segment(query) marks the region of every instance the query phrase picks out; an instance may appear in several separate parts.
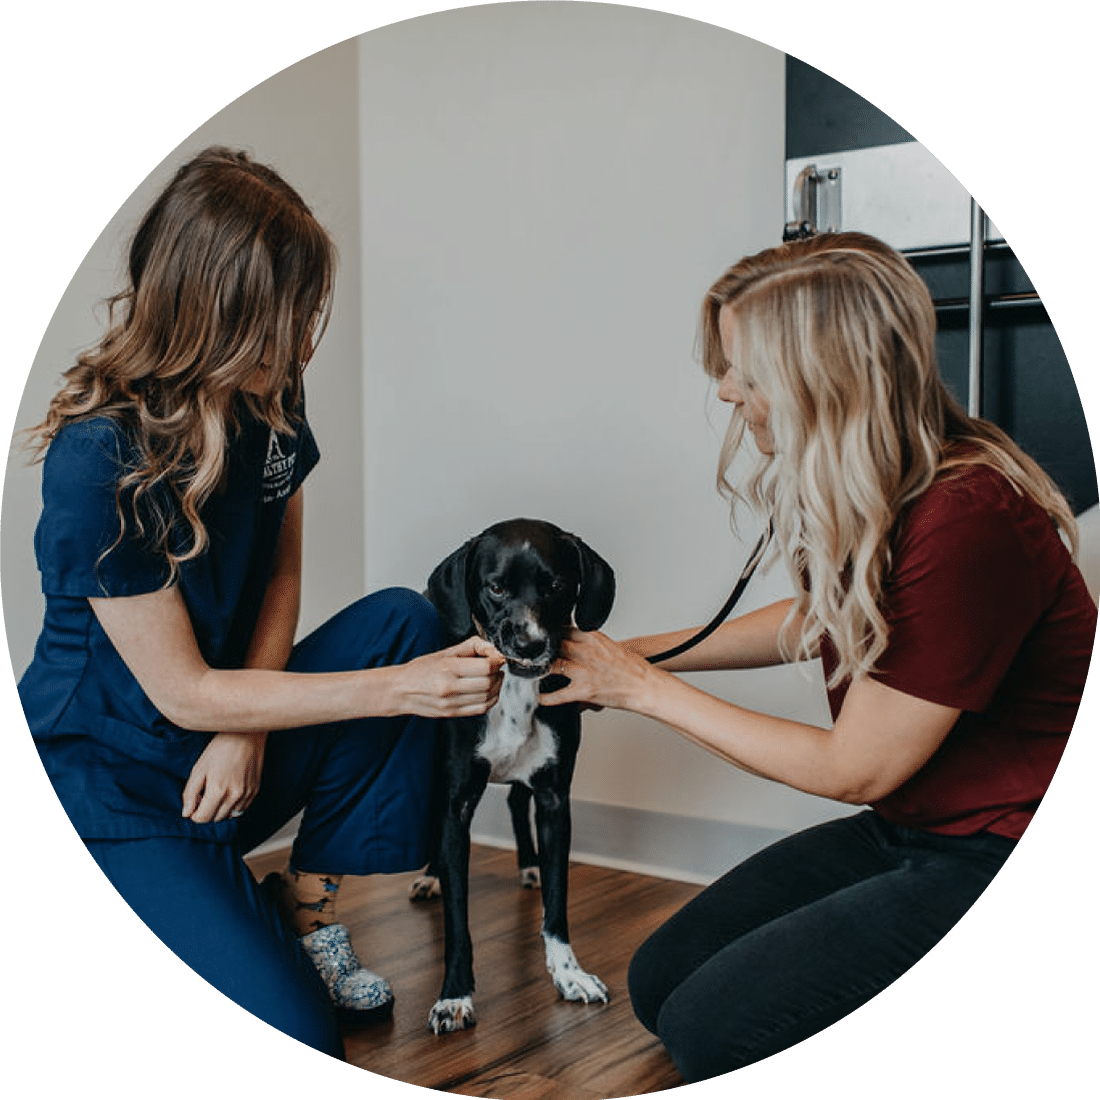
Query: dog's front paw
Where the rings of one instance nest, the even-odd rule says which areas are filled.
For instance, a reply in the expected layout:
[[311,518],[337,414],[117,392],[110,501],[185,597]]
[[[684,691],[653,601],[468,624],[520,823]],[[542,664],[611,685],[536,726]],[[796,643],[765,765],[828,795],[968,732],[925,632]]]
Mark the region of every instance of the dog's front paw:
[[552,978],[557,989],[565,1000],[589,1003],[601,1002],[608,1003],[609,993],[605,984],[596,976],[583,971],[579,967],[575,970],[556,973],[552,972]]
[[544,936],[547,966],[555,986],[565,1000],[589,1003],[599,1002],[608,1003],[609,993],[605,984],[596,976],[586,972],[579,966],[571,946],[553,937]]
[[438,1000],[429,1012],[428,1023],[429,1027],[436,1035],[463,1030],[474,1027],[477,1021],[474,1013],[471,996],[459,998]]
[[537,889],[541,887],[541,877],[539,868],[535,866],[521,868],[519,872],[520,884],[526,889]]
[[417,877],[410,886],[409,898],[414,901],[427,900],[441,896],[441,886],[438,877],[428,874],[424,874]]

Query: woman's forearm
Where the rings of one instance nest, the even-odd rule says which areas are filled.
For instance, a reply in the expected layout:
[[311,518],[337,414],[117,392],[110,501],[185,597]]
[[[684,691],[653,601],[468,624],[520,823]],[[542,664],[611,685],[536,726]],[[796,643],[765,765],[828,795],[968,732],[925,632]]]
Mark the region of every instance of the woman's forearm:
[[[269,583],[253,635],[243,663],[244,669],[276,671],[284,671],[292,651],[298,623],[300,603],[300,574],[284,572],[274,575]],[[259,739],[274,727],[269,724],[255,727],[251,730]],[[235,732],[224,726],[219,732]]]
[[244,667],[277,670],[285,668],[293,647],[299,621],[301,597],[302,547],[304,516],[304,490],[299,489],[288,501],[279,537],[272,571],[244,661]]
[[851,685],[834,726],[826,728],[752,711],[707,693],[662,670],[651,667],[628,688],[627,708],[663,723],[691,741],[744,770],[815,795],[857,805],[876,801],[896,789],[927,762],[959,719],[959,710],[908,695],[865,676]]
[[305,674],[257,668],[223,670],[208,667],[181,682],[174,691],[168,688],[156,703],[169,720],[186,729],[220,732],[248,732],[316,725],[358,717],[388,716],[407,712],[400,683],[403,666],[333,673]]
[[956,722],[960,711],[911,696],[864,676],[851,685],[835,723],[831,729],[751,711],[687,683],[673,673],[653,665],[599,632],[575,632],[565,642],[555,667],[568,681],[561,689],[541,697],[544,706],[577,701],[626,710],[654,719],[741,769],[813,794],[855,804],[873,801],[895,789],[926,762]]
[[246,668],[277,670],[285,668],[293,648],[299,615],[300,583],[294,577],[276,576],[268,585],[260,615],[243,663]]
[[495,699],[502,659],[491,646],[475,637],[441,652],[425,654],[401,665],[356,671],[306,674],[259,668],[222,669],[209,666],[199,649],[182,596],[175,587],[130,597],[93,598],[89,601],[105,633],[154,706],[170,721],[184,728],[217,732],[248,732],[309,726],[353,718],[414,714],[429,717],[457,717],[483,713]]
[[[272,572],[243,662],[244,669],[280,671],[285,668],[292,652],[299,622],[301,594],[302,544],[304,497],[303,490],[299,489],[288,501],[276,551]],[[263,725],[246,731],[223,727],[218,731],[224,733],[249,732],[259,741],[265,740],[271,726]]]
[[253,669],[215,669],[200,663],[188,670],[178,663],[179,675],[157,677],[158,696],[150,696],[169,719],[186,728],[221,731],[298,728],[357,718],[414,715],[430,718],[468,717],[483,714],[497,701],[504,658],[488,643],[474,636],[445,650],[427,653],[396,665],[343,672],[299,673]]
[[705,692],[660,669],[653,669],[627,708],[667,725],[694,743],[749,773],[790,785],[808,793],[848,802],[864,802],[864,793],[851,768],[838,749],[836,731],[751,711]]
[[[795,600],[786,599],[748,613],[721,625],[705,640],[683,654],[661,663],[662,668],[675,672],[762,668],[785,662],[779,638]],[[671,632],[637,637],[623,641],[624,647],[642,656],[659,653],[678,645],[692,637],[698,627]],[[797,635],[798,623],[796,619],[788,629],[792,639]]]
[[[554,667],[569,681],[561,688],[540,698],[544,706],[577,701],[634,712],[669,726],[688,739],[746,771],[828,797],[845,798],[851,785],[835,731],[750,711],[693,686],[674,673],[646,662],[632,649],[617,643],[599,631],[575,632],[562,644],[562,653]],[[780,616],[774,605],[768,614],[756,616],[758,624]]]

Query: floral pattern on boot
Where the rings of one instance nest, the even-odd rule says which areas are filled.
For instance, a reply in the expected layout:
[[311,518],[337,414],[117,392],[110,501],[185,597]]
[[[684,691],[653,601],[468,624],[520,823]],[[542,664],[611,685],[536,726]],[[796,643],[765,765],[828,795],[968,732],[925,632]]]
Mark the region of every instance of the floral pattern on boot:
[[352,947],[348,929],[343,924],[333,923],[301,937],[299,941],[319,973],[337,1008],[354,1013],[379,1013],[392,1008],[394,997],[391,987],[385,979],[360,963]]

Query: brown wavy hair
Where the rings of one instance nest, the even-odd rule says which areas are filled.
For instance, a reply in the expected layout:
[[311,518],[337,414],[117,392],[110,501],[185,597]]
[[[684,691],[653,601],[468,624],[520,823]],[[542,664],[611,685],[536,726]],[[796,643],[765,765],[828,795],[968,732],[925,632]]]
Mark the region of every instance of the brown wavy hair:
[[[172,581],[181,563],[201,555],[209,541],[201,515],[203,505],[223,482],[230,440],[242,406],[281,434],[292,431],[301,403],[302,374],[328,321],[336,261],[335,246],[298,193],[273,170],[240,151],[212,146],[181,166],[142,219],[130,245],[128,260],[129,286],[108,300],[108,329],[97,346],[79,356],[50,405],[45,420],[29,432],[36,460],[65,424],[96,416],[116,420],[135,444],[138,459],[119,481],[120,541],[130,522],[167,555]],[[183,539],[172,537],[179,517],[185,525]],[[133,506],[122,509],[124,494]]]
[[[775,442],[774,455],[762,455],[743,490],[730,483],[729,467],[742,442],[745,424],[738,410],[734,412],[720,458],[718,488],[735,503],[740,499],[772,513],[784,557],[803,587],[792,614],[804,617],[795,657],[811,657],[825,632],[837,647],[839,663],[831,683],[870,672],[887,645],[887,626],[881,604],[899,523],[908,506],[939,477],[952,476],[977,462],[993,467],[1046,510],[1076,554],[1077,529],[1072,510],[1049,476],[996,425],[968,415],[944,385],[937,369],[935,351],[936,315],[927,287],[905,258],[878,239],[860,233],[836,233],[790,242],[743,259],[714,283],[705,299],[700,320],[703,369],[717,381],[733,368],[740,382],[759,391],[770,403],[769,426]],[[733,311],[733,366],[722,351],[718,316],[726,305]]]

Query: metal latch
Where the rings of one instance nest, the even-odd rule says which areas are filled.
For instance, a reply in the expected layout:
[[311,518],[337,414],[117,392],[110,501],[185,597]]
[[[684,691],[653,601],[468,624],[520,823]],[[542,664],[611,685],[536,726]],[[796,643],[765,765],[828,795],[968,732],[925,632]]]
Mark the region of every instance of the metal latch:
[[833,232],[841,230],[841,168],[835,167],[819,170],[815,164],[809,164],[802,169],[795,181],[792,192],[794,220],[786,223],[783,234],[784,241],[809,237],[821,232]]

